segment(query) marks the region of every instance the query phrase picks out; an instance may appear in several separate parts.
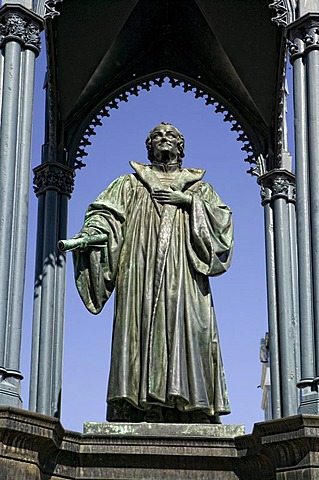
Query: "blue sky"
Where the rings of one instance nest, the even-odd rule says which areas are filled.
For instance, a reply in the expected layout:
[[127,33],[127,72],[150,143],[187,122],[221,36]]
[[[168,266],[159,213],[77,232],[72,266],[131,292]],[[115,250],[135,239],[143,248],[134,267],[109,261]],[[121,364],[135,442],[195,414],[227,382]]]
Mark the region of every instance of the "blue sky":
[[[227,424],[245,424],[248,433],[254,422],[263,420],[263,413],[260,406],[262,392],[258,387],[261,375],[261,365],[259,361],[259,344],[267,329],[265,266],[263,223],[263,209],[260,203],[260,189],[255,179],[245,173],[249,165],[243,161],[246,153],[241,150],[242,144],[236,141],[236,133],[230,131],[230,124],[223,122],[222,114],[215,114],[212,106],[205,106],[204,99],[195,99],[193,93],[184,93],[179,86],[174,89],[166,82],[161,88],[153,87],[150,92],[142,91],[138,97],[131,96],[127,103],[121,103],[118,110],[112,110],[110,118],[104,120],[103,126],[96,129],[96,136],[92,138],[92,146],[88,148],[89,155],[85,160],[87,166],[76,174],[74,193],[69,203],[69,224],[68,237],[72,236],[80,230],[86,208],[111,181],[120,175],[131,171],[129,160],[147,163],[145,139],[150,129],[162,121],[169,121],[181,130],[186,140],[184,165],[207,169],[205,180],[212,184],[221,197],[233,210],[235,226],[235,249],[232,266],[228,272],[222,276],[211,280],[211,284],[220,336],[221,346],[232,410],[232,414],[222,419]],[[113,298],[112,297],[100,315],[92,316],[83,306],[74,286],[72,260],[70,255],[68,259],[65,329],[64,368],[62,403],[62,424],[67,429],[81,431],[84,421],[104,421],[106,407],[105,403],[111,343]],[[28,407],[28,392],[30,360],[32,312],[37,201],[32,191],[30,197],[30,214],[21,371],[24,375],[23,390],[24,408]],[[44,93],[42,89],[45,67],[45,60],[43,52],[38,60],[35,90],[35,113],[32,168],[40,164],[43,133]]]

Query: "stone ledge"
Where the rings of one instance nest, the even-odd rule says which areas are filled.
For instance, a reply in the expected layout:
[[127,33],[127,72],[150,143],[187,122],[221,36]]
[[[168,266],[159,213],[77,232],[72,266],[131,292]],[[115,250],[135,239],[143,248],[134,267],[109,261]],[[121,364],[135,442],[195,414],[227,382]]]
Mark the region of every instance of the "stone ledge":
[[47,478],[54,480],[127,480],[131,479],[152,480],[272,480],[276,478],[282,480],[319,480],[319,417],[311,415],[293,417],[256,424],[252,434],[240,435],[243,431],[243,426],[221,425],[141,424],[87,423],[84,434],[64,430],[57,419],[11,407],[0,407],[0,478],[6,480],[43,480]]
[[230,439],[245,434],[245,429],[243,425],[198,424],[191,424],[139,423],[104,422],[84,422],[84,434],[89,435],[96,435],[124,437],[130,436],[137,437],[148,437],[175,438],[173,437],[184,438],[221,438]]

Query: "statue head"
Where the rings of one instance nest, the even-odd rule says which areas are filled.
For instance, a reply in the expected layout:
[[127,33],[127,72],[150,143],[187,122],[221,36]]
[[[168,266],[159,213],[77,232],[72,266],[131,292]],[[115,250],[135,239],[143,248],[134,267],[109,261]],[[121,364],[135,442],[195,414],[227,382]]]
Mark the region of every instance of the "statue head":
[[162,133],[166,131],[168,135],[170,132],[176,135],[177,162],[181,164],[182,163],[182,159],[185,155],[184,154],[184,138],[180,131],[175,127],[171,124],[167,122],[162,122],[150,131],[146,140],[146,146],[148,153],[148,159],[152,162],[150,163],[157,161],[154,153],[154,149],[153,140],[155,140],[155,136],[160,132]]

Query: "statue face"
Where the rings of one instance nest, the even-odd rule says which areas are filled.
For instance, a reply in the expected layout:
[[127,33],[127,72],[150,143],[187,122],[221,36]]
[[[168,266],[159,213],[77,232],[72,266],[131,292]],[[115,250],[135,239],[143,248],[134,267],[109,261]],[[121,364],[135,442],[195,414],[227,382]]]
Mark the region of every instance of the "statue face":
[[179,135],[177,131],[170,125],[160,125],[154,129],[151,136],[151,143],[153,150],[154,156],[157,162],[168,163],[173,161],[178,158],[179,154],[179,150],[178,145]]

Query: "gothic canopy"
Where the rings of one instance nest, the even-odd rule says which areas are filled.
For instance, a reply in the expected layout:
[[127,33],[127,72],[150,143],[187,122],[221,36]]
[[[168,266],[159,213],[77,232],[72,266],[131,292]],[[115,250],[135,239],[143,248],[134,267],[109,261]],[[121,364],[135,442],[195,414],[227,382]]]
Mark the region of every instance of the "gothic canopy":
[[103,107],[113,101],[127,100],[127,96],[138,88],[148,88],[168,77],[173,84],[179,81],[185,89],[194,89],[195,96],[205,96],[207,103],[215,103],[230,112],[229,119],[234,126],[238,121],[253,146],[254,154],[276,152],[276,144],[280,88],[278,80],[282,72],[283,58],[283,30],[271,20],[275,13],[269,9],[269,0],[244,0],[238,9],[238,0],[89,0],[60,0],[59,2],[47,1],[47,33],[49,64],[55,84],[55,92],[59,92],[58,115],[69,149],[79,146],[81,137],[99,111],[103,117]]

